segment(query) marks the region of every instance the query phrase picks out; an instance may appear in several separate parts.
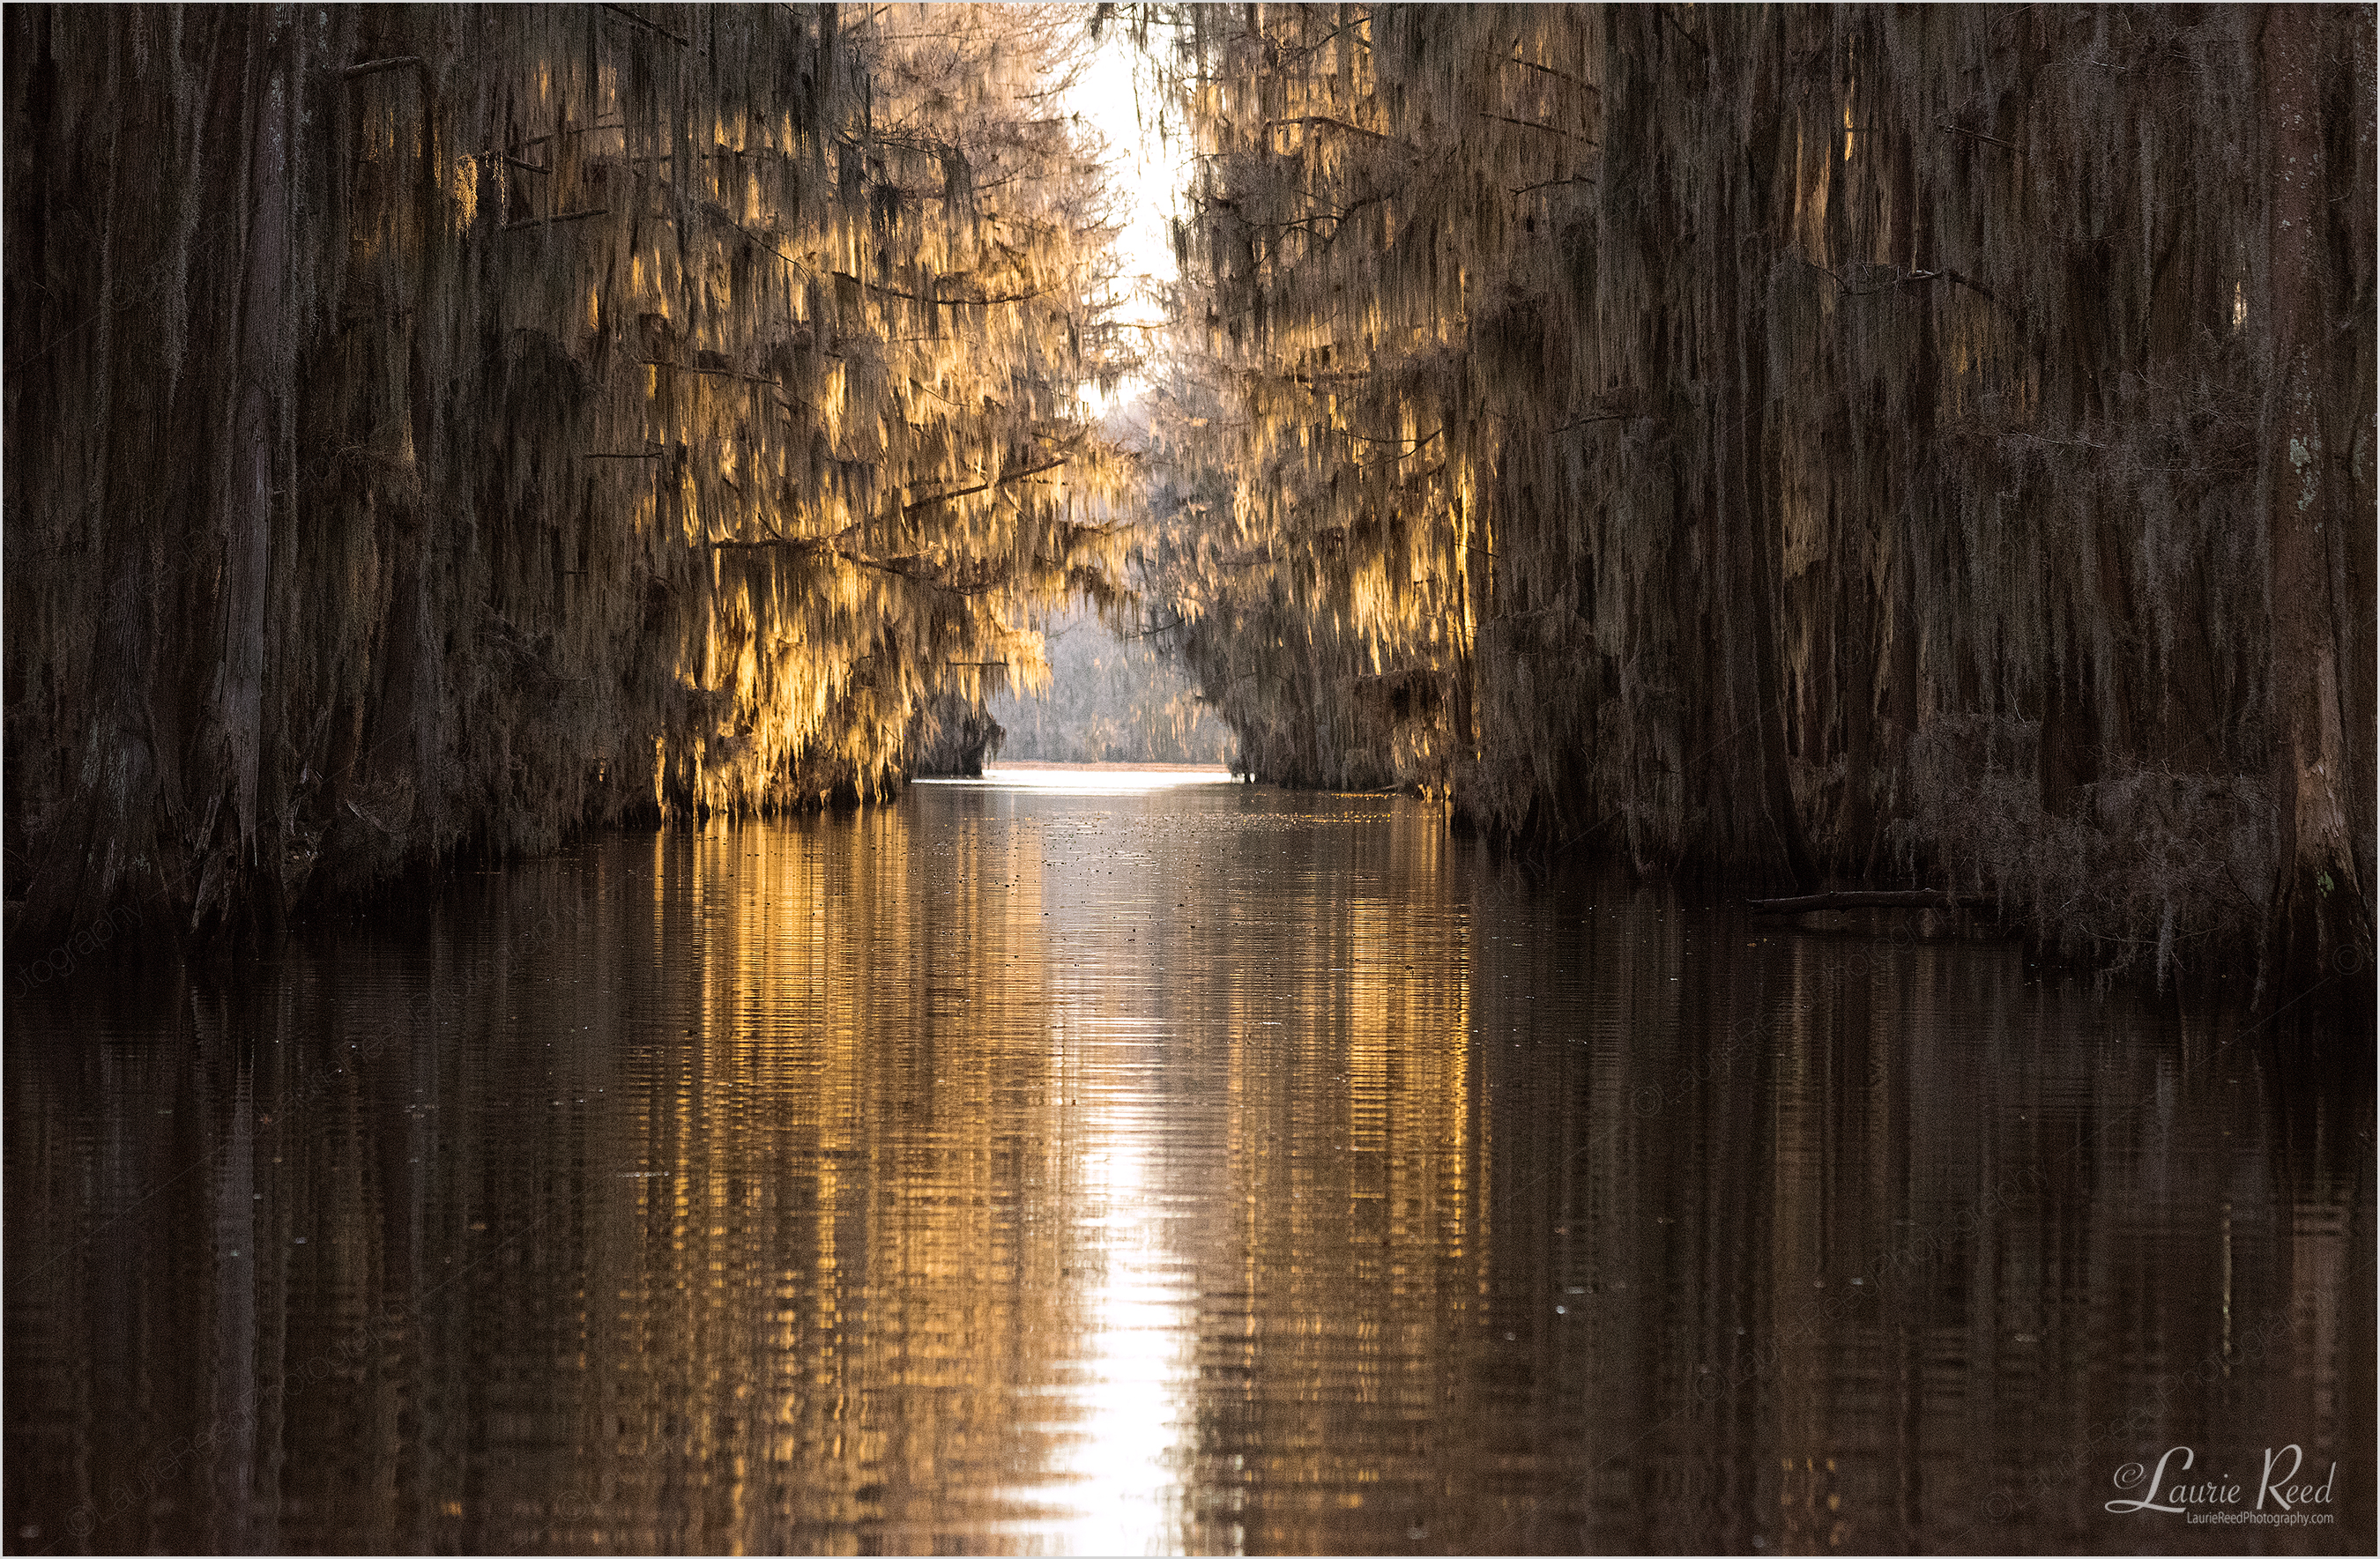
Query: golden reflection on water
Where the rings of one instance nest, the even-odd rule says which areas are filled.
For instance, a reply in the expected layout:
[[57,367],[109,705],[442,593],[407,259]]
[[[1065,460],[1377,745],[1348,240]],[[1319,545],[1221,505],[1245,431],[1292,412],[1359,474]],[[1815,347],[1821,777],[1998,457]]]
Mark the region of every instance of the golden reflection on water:
[[[1607,878],[1543,883],[1496,866],[1406,799],[1285,796],[1194,778],[994,776],[851,816],[610,840],[469,883],[417,925],[321,934],[235,981],[185,974],[10,994],[7,1014],[7,1514],[18,1548],[941,1552],[1365,1552],[2138,1547],[2102,1506],[2115,1464],[2176,1442],[2235,1451],[2293,1440],[2370,1465],[2370,1092],[2273,1059],[2214,1020],[2174,1021],[2030,981],[2013,949],[1798,935]],[[2373,1490],[2354,1482],[2339,1529],[2369,1528]]]

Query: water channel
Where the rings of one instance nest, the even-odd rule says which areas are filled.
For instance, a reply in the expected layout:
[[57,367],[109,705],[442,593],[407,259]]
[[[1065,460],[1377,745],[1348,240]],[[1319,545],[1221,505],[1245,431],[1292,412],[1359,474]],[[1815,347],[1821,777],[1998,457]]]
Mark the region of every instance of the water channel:
[[[590,840],[560,855],[465,878],[406,920],[308,931],[255,969],[13,980],[6,1003],[6,1541],[12,1551],[843,1552],[2344,1551],[2374,1531],[2374,1106],[2369,1076],[2221,1013],[2195,1016],[2030,969],[2017,945],[1798,928],[1585,866],[1548,877],[1517,869],[1409,798],[1305,796],[1182,775],[993,775],[853,815]],[[2189,1445],[2196,1471],[2256,1485],[2268,1450],[2297,1445],[2336,1525],[2215,1527],[2120,1503],[2120,1470]]]

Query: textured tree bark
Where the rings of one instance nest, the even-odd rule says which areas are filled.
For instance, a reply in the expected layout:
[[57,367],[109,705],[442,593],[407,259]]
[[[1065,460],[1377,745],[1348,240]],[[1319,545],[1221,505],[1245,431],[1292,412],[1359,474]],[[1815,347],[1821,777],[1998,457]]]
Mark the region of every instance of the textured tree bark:
[[[1784,575],[1776,553],[1781,516],[1775,496],[1775,470],[1764,440],[1771,411],[1766,287],[1742,273],[1744,248],[1731,245],[1720,248],[1714,288],[1725,315],[1724,333],[1732,359],[1724,369],[1737,403],[1715,440],[1731,468],[1720,502],[1731,514],[1735,565],[1744,598],[1728,613],[1731,631],[1747,636],[1748,714],[1758,742],[1754,793],[1758,796],[1760,834],[1747,841],[1772,850],[1797,885],[1808,887],[1819,878],[1789,779],[1778,598]],[[1767,65],[1777,41],[1755,31],[1743,41],[1748,65],[1742,85],[1740,138],[1749,141],[1773,116],[1774,77]],[[1760,233],[1767,212],[1747,170],[1738,165],[1719,177],[1718,229]]]
[[232,495],[225,512],[225,607],[216,714],[227,747],[235,878],[253,867],[260,828],[259,788],[265,668],[265,631],[270,592],[276,457],[285,429],[276,388],[286,381],[289,246],[287,22],[267,9],[250,14],[249,107],[251,118],[245,274],[242,294]]
[[[2271,368],[2264,443],[2273,693],[2279,738],[2274,745],[2272,791],[2278,816],[2280,877],[2272,901],[2274,961],[2284,985],[2301,985],[2321,978],[2342,945],[2349,904],[2363,904],[2367,893],[2355,870],[2346,802],[2349,754],[2340,663],[2339,604],[2333,600],[2332,550],[2339,520],[2326,453],[2340,435],[2325,410],[2331,312],[2323,245],[2329,192],[2323,127],[2323,42],[2316,11],[2281,5],[2265,13],[2260,46],[2266,161]],[[2371,741],[2368,708],[2356,723],[2359,740]]]

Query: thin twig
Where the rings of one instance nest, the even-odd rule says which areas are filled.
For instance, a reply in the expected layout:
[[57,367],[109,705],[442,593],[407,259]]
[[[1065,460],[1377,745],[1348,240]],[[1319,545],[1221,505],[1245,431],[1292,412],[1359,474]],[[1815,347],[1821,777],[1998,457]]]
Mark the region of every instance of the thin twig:
[[1995,304],[2002,302],[1989,288],[1952,268],[1915,272],[1876,286],[1854,287],[1835,272],[1802,255],[1803,263],[1827,276],[1836,284],[1841,296],[1864,297],[1937,281],[1948,281],[1973,290]]
[[1956,284],[1967,287],[1997,305],[2002,302],[1990,289],[1953,269],[1946,268],[1938,274]]
[[1596,84],[1557,68],[1514,55],[1500,55],[1505,63],[1517,65],[1545,73],[1572,83],[1600,97],[1600,89]]
[[1663,5],[1658,7],[1662,16],[1681,36],[1694,46],[1707,59],[1709,53],[1707,45],[1687,30],[1674,14],[1674,7],[1669,5]]
[[1966,136],[2013,151],[2019,150],[2012,142],[1944,120],[1937,122],[1940,128],[1949,132]]
[[1576,184],[1593,187],[1597,185],[1598,181],[1592,178],[1573,176],[1542,181],[1511,188],[1510,192],[1516,195],[1555,186]]
[[903,512],[905,515],[941,502],[978,493],[1043,472],[1055,469],[1067,464],[1071,456],[1061,456],[1055,460],[1009,472],[973,486],[926,497],[904,505]]
[[419,55],[407,55],[363,62],[346,67],[341,72],[343,79],[350,81],[386,71],[408,67],[419,69],[427,74],[424,59]]
[[734,369],[698,367],[655,359],[638,359],[643,366],[670,369],[678,371],[710,377],[724,377],[759,384],[775,385],[779,382],[774,379],[748,374]]
[[[512,147],[526,148],[557,139],[562,134],[584,134],[605,130],[619,130],[625,133],[625,126],[623,121],[595,121],[586,125],[570,127],[566,132],[552,132],[520,139],[510,143]],[[476,160],[505,153],[505,149],[491,147],[464,154],[465,160]]]
[[1580,141],[1590,146],[1599,146],[1599,142],[1585,136],[1562,129],[1553,125],[1479,110],[1480,116],[1522,127],[1541,130]]
[[1942,910],[1987,907],[1993,900],[1981,896],[1956,893],[1946,889],[1924,889],[1916,890],[1843,890],[1770,900],[1751,900],[1746,901],[1756,913],[1791,913],[1837,909],[1864,908]]
[[639,26],[653,31],[683,47],[688,46],[687,40],[619,5],[605,3],[601,8],[613,13]]
[[1397,143],[1398,138],[1361,127],[1338,118],[1319,115],[1305,115],[1266,121],[1261,128],[1269,129],[1285,126],[1315,126],[1339,128],[1384,142]]
[[1188,620],[1177,613],[1172,622],[1157,624],[1147,629],[1125,636],[1135,640],[1148,638],[1188,625]]
[[1046,296],[1046,290],[1011,295],[952,298],[920,296],[914,293],[868,281],[847,272],[837,271],[829,273],[834,277],[871,290],[932,307],[991,306],[1019,303]]
[[501,231],[510,231],[531,227],[568,223],[597,216],[608,214],[608,208],[592,208],[544,217],[528,218],[505,224]]

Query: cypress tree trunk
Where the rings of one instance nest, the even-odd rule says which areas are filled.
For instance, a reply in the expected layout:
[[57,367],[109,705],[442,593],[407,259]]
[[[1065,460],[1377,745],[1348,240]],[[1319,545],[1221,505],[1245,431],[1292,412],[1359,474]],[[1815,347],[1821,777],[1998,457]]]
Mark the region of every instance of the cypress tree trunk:
[[[224,603],[221,647],[215,661],[215,719],[222,734],[229,793],[224,830],[228,860],[216,877],[225,893],[256,865],[264,833],[260,800],[268,600],[271,590],[275,476],[285,436],[279,390],[287,379],[288,271],[290,266],[288,163],[289,76],[284,46],[291,27],[285,18],[261,8],[248,13],[248,91],[243,94],[249,117],[246,236],[235,380],[237,399],[231,433],[232,489],[224,506]],[[260,875],[258,887],[268,895],[277,884],[270,875]],[[196,912],[202,917],[215,908],[202,896]]]
[[2285,985],[2316,979],[2351,941],[2369,892],[2357,868],[2349,821],[2350,732],[2367,750],[2373,738],[2368,655],[2362,658],[2364,695],[2358,700],[2341,655],[2343,617],[2373,613],[2370,595],[2358,601],[2346,592],[2345,556],[2371,552],[2373,515],[2368,484],[2356,525],[2338,500],[2338,464],[2328,452],[2373,432],[2338,414],[2369,405],[2325,404],[2335,377],[2328,359],[2339,304],[2330,296],[2329,204],[2340,187],[2327,166],[2325,30],[2309,9],[2282,5],[2262,17],[2259,59],[2266,144],[2270,359],[2264,446],[2274,709],[2277,717],[2272,788],[2278,821],[2278,879],[2272,909],[2277,956]]

